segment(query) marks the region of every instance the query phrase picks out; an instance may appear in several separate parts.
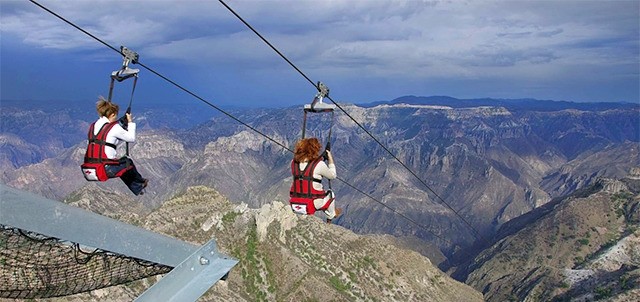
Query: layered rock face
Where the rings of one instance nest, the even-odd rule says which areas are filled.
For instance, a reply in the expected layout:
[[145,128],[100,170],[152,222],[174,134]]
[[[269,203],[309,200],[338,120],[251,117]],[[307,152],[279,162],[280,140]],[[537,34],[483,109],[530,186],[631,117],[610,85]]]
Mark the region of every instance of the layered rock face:
[[[558,106],[534,110],[521,106],[452,106],[423,104],[419,103],[394,103],[368,107],[345,105],[341,106],[386,146],[402,164],[397,161],[367,135],[347,116],[337,111],[333,129],[332,143],[340,177],[375,199],[371,199],[340,181],[332,182],[340,206],[345,208],[345,215],[337,223],[361,233],[384,233],[396,236],[411,236],[433,243],[449,257],[483,238],[491,238],[504,223],[547,203],[554,197],[565,195],[602,177],[622,177],[632,167],[638,165],[639,111],[636,107],[579,110]],[[131,146],[131,153],[141,173],[152,180],[147,193],[138,200],[151,209],[193,184],[213,187],[234,202],[243,202],[257,208],[267,200],[288,201],[290,150],[300,136],[302,111],[297,108],[281,109],[257,109],[234,112],[238,117],[275,140],[269,140],[223,116],[189,129],[154,129],[152,116],[165,116],[156,112],[139,116],[141,129],[137,143]],[[82,160],[85,133],[77,134],[77,143],[41,161],[25,158],[41,149],[11,139],[11,165],[2,176],[2,182],[56,199],[63,199],[68,194],[87,185],[127,194],[127,189],[117,180],[96,184],[86,184],[77,167]],[[307,126],[307,136],[313,135],[325,140],[330,120],[325,117],[314,117]],[[68,127],[67,120],[48,120],[57,127]],[[75,132],[88,125],[88,121],[75,121]],[[388,210],[389,207],[419,223],[415,224]],[[29,132],[21,131],[18,136],[30,136]],[[405,169],[404,165],[416,174],[417,178]],[[167,116],[163,125],[171,125]],[[50,133],[54,141],[58,134]]]
[[[432,300],[474,300],[476,295],[454,285],[443,293],[431,287],[456,283],[442,282],[430,263],[452,271],[457,280],[464,280],[491,301],[590,298],[634,299],[637,287],[637,226],[640,219],[638,199],[640,172],[640,109],[636,106],[573,105],[542,102],[540,106],[500,104],[479,106],[470,101],[460,105],[395,102],[369,106],[342,106],[397,157],[399,163],[344,114],[336,113],[332,141],[339,176],[371,197],[365,196],[338,180],[331,183],[345,214],[334,222],[358,233],[390,234],[395,237],[357,235],[335,226],[326,226],[313,217],[296,217],[286,211],[290,182],[290,152],[301,133],[301,108],[243,110],[233,114],[275,140],[271,141],[223,117],[217,117],[188,129],[171,129],[171,114],[139,114],[140,130],[137,143],[131,146],[131,153],[141,173],[152,180],[144,196],[134,198],[118,179],[103,183],[86,183],[78,170],[84,152],[86,129],[93,118],[75,120],[72,114],[59,115],[33,110],[32,126],[15,127],[9,124],[32,112],[3,110],[0,158],[2,183],[83,207],[200,244],[215,235],[224,251],[244,260],[238,275],[214,290],[227,300],[295,300],[299,297],[322,300],[318,292],[327,292],[337,300]],[[322,117],[309,122],[306,134],[325,140],[330,120]],[[46,140],[37,140],[42,121],[47,122]],[[429,261],[399,247],[408,247],[429,256]],[[307,291],[301,284],[318,284],[319,290]],[[387,250],[411,260],[397,262]],[[154,124],[153,116],[163,116],[162,128]],[[134,289],[123,288],[121,295],[133,297]],[[284,271],[300,278],[285,281]],[[354,251],[333,254],[332,249]],[[224,197],[229,200],[219,203],[210,202]],[[292,261],[276,267],[273,262]],[[421,273],[405,263],[414,263]],[[176,119],[187,123],[183,115]]]

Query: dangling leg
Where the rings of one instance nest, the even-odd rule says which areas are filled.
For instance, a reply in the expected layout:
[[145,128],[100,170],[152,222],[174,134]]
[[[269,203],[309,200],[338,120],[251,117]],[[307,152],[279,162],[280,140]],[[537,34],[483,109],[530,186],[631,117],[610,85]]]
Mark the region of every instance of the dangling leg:
[[314,200],[314,205],[317,210],[323,210],[326,216],[326,222],[331,223],[333,219],[337,218],[342,212],[342,208],[335,208],[335,195],[332,190],[329,190],[327,196],[323,199],[318,199]]
[[120,176],[121,180],[124,182],[134,195],[140,195],[144,194],[143,190],[148,184],[148,180],[142,177],[137,170],[131,159],[126,157],[121,159],[121,165],[124,165],[124,167],[128,167],[126,171]]

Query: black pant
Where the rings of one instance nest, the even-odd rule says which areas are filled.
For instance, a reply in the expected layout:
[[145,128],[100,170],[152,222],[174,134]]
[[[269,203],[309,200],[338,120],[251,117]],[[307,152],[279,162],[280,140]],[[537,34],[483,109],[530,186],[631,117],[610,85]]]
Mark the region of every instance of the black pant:
[[105,169],[108,177],[110,178],[115,177],[123,170],[127,170],[119,177],[135,195],[139,195],[144,188],[144,184],[146,180],[140,175],[135,166],[130,158],[126,157],[119,158],[119,165],[105,165]]

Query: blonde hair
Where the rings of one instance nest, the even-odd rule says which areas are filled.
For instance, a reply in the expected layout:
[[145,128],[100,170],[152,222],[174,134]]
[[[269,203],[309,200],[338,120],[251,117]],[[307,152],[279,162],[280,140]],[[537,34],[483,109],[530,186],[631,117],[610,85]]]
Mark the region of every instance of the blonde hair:
[[112,114],[116,114],[117,115],[119,111],[119,106],[116,104],[108,101],[103,98],[105,97],[100,96],[98,102],[96,103],[96,107],[97,111],[100,116],[108,117]]

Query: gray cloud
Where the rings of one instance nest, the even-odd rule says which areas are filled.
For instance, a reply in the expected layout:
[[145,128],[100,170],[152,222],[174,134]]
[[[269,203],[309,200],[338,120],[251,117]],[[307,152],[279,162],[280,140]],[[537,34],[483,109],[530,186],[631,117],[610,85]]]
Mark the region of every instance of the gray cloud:
[[[575,68],[576,72],[582,72],[583,68],[607,70],[609,78],[617,71],[608,66],[638,63],[639,41],[638,21],[640,5],[637,1],[413,1],[226,1],[241,15],[285,54],[306,71],[339,76],[397,77],[401,80],[423,81],[450,79],[480,79],[484,77],[518,79],[532,76],[556,78]],[[211,66],[231,65],[241,70],[290,68],[261,41],[216,1],[84,1],[63,1],[41,0],[40,2],[115,46],[123,44],[139,51],[144,58],[184,63],[205,69]],[[3,36],[17,37],[24,43],[34,47],[73,50],[93,59],[103,46],[27,2],[3,1],[0,12]]]

